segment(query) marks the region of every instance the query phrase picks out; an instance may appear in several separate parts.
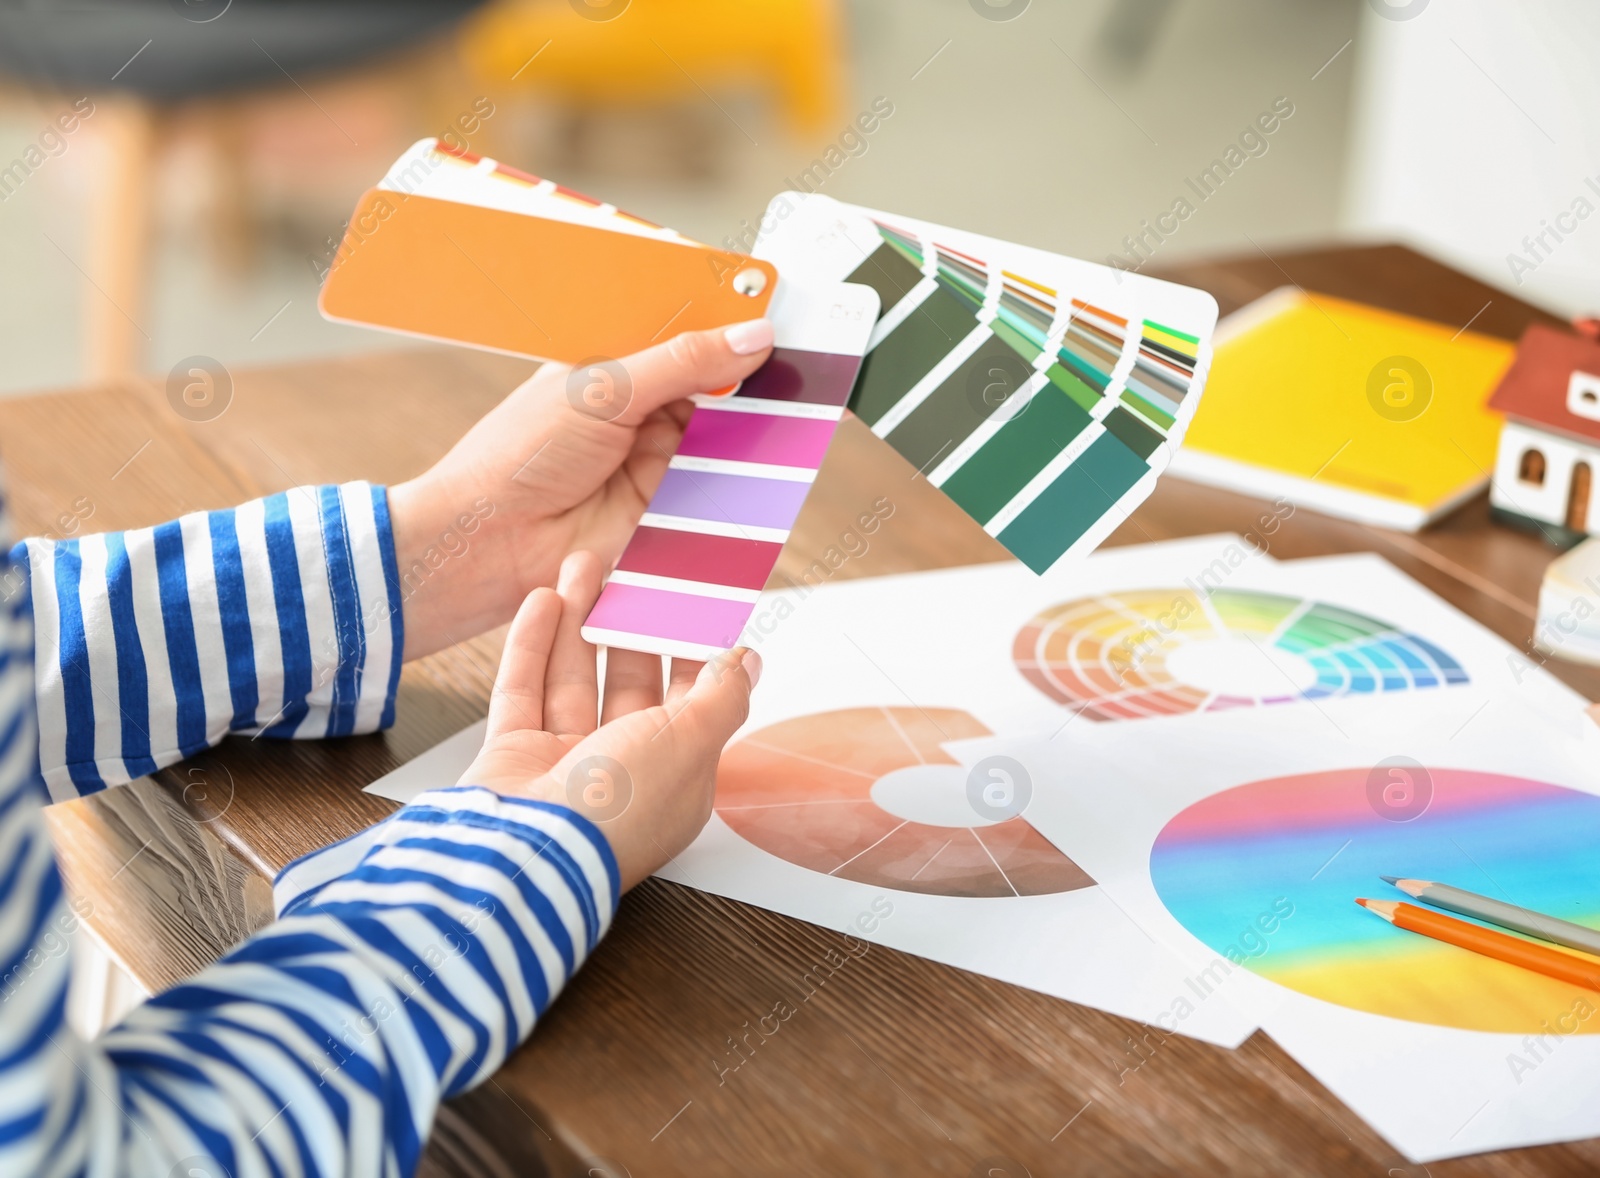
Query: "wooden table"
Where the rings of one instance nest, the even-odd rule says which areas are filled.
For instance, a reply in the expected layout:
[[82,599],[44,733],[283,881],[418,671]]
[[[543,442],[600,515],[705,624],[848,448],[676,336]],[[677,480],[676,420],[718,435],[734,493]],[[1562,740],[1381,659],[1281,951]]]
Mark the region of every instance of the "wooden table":
[[[1011,1158],[1033,1174],[1418,1173],[1262,1033],[1233,1053],[877,946],[801,1004],[801,976],[846,939],[812,925],[657,880],[626,897],[613,931],[533,1037],[490,1084],[446,1108],[426,1165],[445,1173],[578,1173],[649,1175],[770,1174],[978,1174],[980,1159]],[[318,743],[230,740],[219,750],[132,786],[51,810],[70,885],[94,904],[91,931],[139,982],[159,990],[204,964],[270,916],[267,878],[290,859],[382,818],[392,806],[360,788],[484,713],[499,646],[493,634],[405,668],[396,727],[389,734]],[[218,421],[194,424],[173,413],[156,381],[0,402],[0,423],[19,528],[48,532],[80,496],[93,505],[92,529],[142,525],[303,483],[363,477],[393,483],[422,469],[530,368],[526,363],[464,351],[429,349],[239,373],[231,407]],[[1518,646],[1530,637],[1541,571],[1552,554],[1535,539],[1490,524],[1481,498],[1422,536],[1400,535],[1299,510],[1270,540],[1277,558],[1373,550]],[[1002,550],[863,427],[847,421],[784,557],[790,571],[808,566],[873,499],[889,496],[897,512],[840,578],[1004,558]],[[1174,268],[1163,275],[1213,290],[1225,312],[1286,282],[1508,337],[1550,316],[1399,247],[1264,254]],[[1169,479],[1110,541],[1121,544],[1253,526],[1262,502]],[[1600,1140],[1434,1164],[1432,1175],[1588,1174],[1600,1170]],[[782,998],[801,1010],[725,1084],[714,1067],[729,1041]],[[1591,698],[1600,695],[1600,673],[1552,661],[1551,669]],[[1149,1062],[1124,1076],[1135,1042]]]

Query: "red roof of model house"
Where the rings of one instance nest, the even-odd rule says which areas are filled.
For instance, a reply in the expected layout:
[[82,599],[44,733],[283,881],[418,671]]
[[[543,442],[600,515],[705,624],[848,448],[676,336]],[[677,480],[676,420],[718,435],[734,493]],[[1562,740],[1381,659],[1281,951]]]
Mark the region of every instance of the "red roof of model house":
[[[1538,325],[1530,326],[1522,336],[1513,362],[1489,400],[1489,407],[1510,417],[1595,442],[1600,442],[1600,342],[1553,328]],[[1584,374],[1592,379],[1574,378],[1574,373]]]

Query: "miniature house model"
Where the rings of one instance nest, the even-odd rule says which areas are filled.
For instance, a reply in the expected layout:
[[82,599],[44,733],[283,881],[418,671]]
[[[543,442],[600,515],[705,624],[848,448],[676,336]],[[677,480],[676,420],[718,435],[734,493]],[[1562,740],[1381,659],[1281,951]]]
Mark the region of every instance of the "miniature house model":
[[1491,491],[1491,507],[1496,517],[1514,525],[1535,528],[1554,538],[1573,541],[1600,530],[1600,345],[1595,339],[1536,325],[1524,333],[1514,360],[1489,401],[1489,407],[1505,415]]

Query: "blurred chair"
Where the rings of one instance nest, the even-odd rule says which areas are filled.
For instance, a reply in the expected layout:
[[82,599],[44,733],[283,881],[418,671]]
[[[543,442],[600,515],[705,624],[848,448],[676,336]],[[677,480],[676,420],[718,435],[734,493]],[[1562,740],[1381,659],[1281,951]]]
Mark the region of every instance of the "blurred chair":
[[482,0],[391,0],[386,4],[346,0],[123,0],[95,7],[53,8],[22,0],[0,0],[0,78],[71,96],[89,95],[97,107],[89,125],[107,148],[108,163],[92,191],[87,274],[105,297],[86,299],[85,346],[89,379],[137,372],[144,364],[144,336],[137,324],[143,312],[152,222],[153,165],[163,118],[181,106],[199,99],[217,100],[210,130],[223,165],[221,215],[238,220],[231,232],[241,233],[245,206],[242,135],[236,106],[222,99],[269,86],[300,86],[304,77],[353,65],[450,28]]
[[489,86],[513,85],[550,94],[578,109],[648,106],[685,98],[701,100],[734,90],[767,92],[777,100],[794,132],[809,137],[827,133],[841,106],[842,54],[841,22],[836,0],[617,0],[499,0],[464,26],[461,45],[468,64]]

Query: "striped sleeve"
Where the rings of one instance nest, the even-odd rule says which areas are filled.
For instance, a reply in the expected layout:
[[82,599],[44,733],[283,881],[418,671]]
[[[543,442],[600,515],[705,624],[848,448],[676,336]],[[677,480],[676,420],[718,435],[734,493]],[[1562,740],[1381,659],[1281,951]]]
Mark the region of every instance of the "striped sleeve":
[[0,951],[8,965],[0,1014],[0,1173],[409,1175],[415,1170],[439,1102],[488,1078],[524,1038],[609,927],[620,891],[615,859],[597,827],[567,809],[460,787],[427,793],[357,840],[357,855],[345,843],[293,865],[278,882],[281,918],[211,967],[141,1006],[92,1045],[75,1038],[65,1022],[67,908],[41,826],[37,793],[0,815],[0,838],[20,852],[28,903],[6,898]]
[[[614,855],[594,824],[562,807],[461,787],[430,792],[364,833],[291,864],[274,886],[281,919],[199,974],[146,1003],[94,1043],[77,1038],[66,1020],[70,939],[81,913],[66,897],[43,821],[44,792],[35,739],[29,580],[11,577],[0,552],[0,1175],[409,1175],[415,1171],[439,1102],[489,1076],[530,1030],[610,925],[621,890]],[[115,570],[178,548],[185,574],[197,549],[220,568],[216,516],[182,521],[162,538],[88,541],[63,578],[104,577],[111,589],[99,597],[71,594],[65,631],[94,632],[109,614],[158,606],[154,617],[165,624],[175,586],[128,580]],[[99,692],[97,677],[110,673],[123,700],[141,685],[153,718],[156,672],[147,657],[133,676],[119,640],[111,655],[86,649],[81,679],[58,669],[55,705],[65,712],[77,691]],[[162,719],[170,731],[186,731],[220,699],[237,711],[249,690],[280,691],[264,677],[202,677],[187,706],[205,711]],[[381,721],[393,688],[380,698],[307,691],[307,711],[334,730],[341,705],[351,727]],[[221,599],[249,592],[249,559],[241,555],[232,578],[219,571],[208,590],[182,578],[194,630]],[[306,591],[306,634],[348,627],[352,598]],[[124,761],[124,727],[78,735],[97,760]],[[323,553],[325,578],[363,585],[355,544],[343,554]],[[263,649],[236,613],[221,644],[228,657]],[[195,670],[175,655],[162,666],[171,683]],[[183,633],[163,626],[167,652],[184,646]],[[280,542],[300,544],[292,527]]]
[[49,796],[59,801],[130,781],[214,744],[231,731],[279,738],[311,738],[373,731],[392,724],[403,647],[402,600],[384,488],[358,482],[339,486],[301,487],[229,510],[195,513],[156,527],[57,541],[30,538],[13,553],[30,578],[34,603],[40,762]]
[[613,853],[596,827],[566,808],[501,797],[474,787],[428,792],[359,839],[355,858],[345,843],[292,864],[277,884],[280,920],[194,978],[146,1003],[98,1042],[135,1119],[143,1118],[164,1167],[181,1158],[213,1159],[230,1173],[409,1174],[415,1169],[438,1102],[487,1079],[523,1039],[608,928],[618,902],[619,882]]

